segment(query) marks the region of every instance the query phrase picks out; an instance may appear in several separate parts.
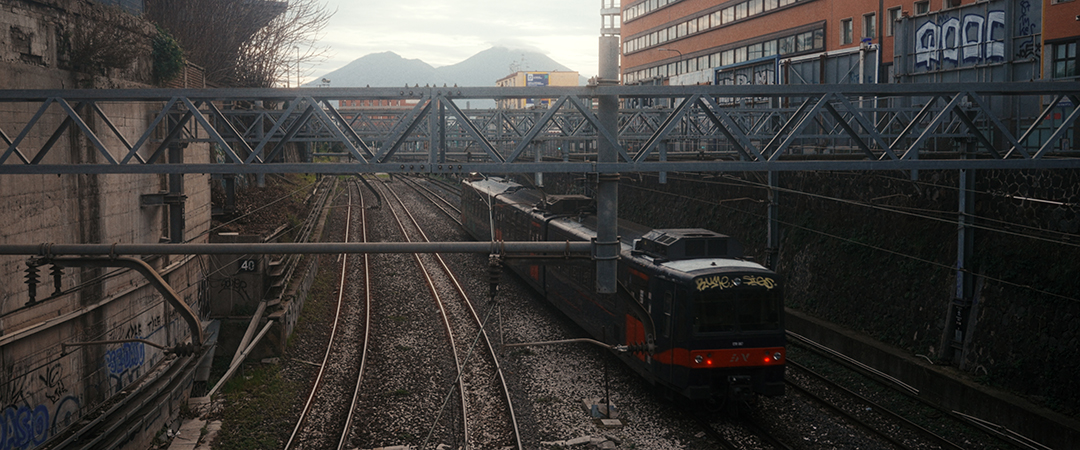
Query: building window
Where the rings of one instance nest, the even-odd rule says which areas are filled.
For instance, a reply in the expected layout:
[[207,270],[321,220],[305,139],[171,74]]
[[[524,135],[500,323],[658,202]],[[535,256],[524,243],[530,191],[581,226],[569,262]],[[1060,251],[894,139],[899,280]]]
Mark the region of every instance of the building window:
[[1076,53],[1077,41],[1057,44],[1052,45],[1054,49],[1053,56],[1053,79],[1077,77],[1077,60]]
[[923,1],[918,1],[914,3],[915,10],[915,14],[918,15],[925,14],[929,13],[929,0]]
[[763,43],[763,57],[769,57],[777,55],[777,41],[771,40]]
[[870,13],[863,16],[863,31],[862,38],[876,38],[876,13]]
[[808,32],[802,33],[797,36],[796,51],[803,52],[813,50],[816,48],[815,43],[815,33],[812,31]]
[[961,4],[961,0],[945,0],[945,7],[948,8],[952,8],[959,7]]
[[757,44],[751,45],[748,48],[748,57],[747,55],[748,60],[753,60],[758,59],[763,57],[763,46],[762,42]]
[[887,36],[893,36],[897,25],[897,21],[899,21],[901,17],[902,11],[902,7],[897,7],[887,10],[887,23],[885,24]]
[[789,36],[787,37],[778,39],[778,47],[779,45],[778,53],[781,55],[789,54],[795,52],[795,36]]
[[739,20],[747,17],[748,13],[747,12],[747,3],[743,2],[736,5],[735,8],[735,20]]
[[763,0],[750,0],[748,3],[748,15],[753,15],[762,13],[764,10],[764,4]]
[[853,40],[853,26],[852,19],[848,18],[849,19],[842,19],[840,23],[840,44],[843,45],[851,44]]
[[722,15],[723,23],[729,23],[735,20],[735,7],[729,7],[722,10]]

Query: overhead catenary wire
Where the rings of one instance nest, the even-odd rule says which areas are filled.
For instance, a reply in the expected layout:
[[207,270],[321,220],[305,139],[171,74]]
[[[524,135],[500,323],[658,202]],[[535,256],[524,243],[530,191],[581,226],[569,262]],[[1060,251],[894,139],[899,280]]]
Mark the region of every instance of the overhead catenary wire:
[[[676,177],[668,178],[688,182],[737,187],[743,187],[750,185],[763,189],[771,189],[795,194],[813,196],[821,199],[830,200],[901,214],[928,219],[953,225],[959,225],[959,221],[941,217],[937,217],[915,214],[907,211],[917,211],[952,216],[958,216],[958,211],[943,211],[895,206],[888,207],[871,203],[855,201],[795,190],[789,188],[771,187],[764,183],[740,179],[729,175],[723,175],[734,182],[724,182]],[[1080,242],[1073,242],[1029,235],[1005,229],[998,228],[968,223],[967,226],[983,230],[1039,240],[1057,244],[1080,247]],[[1052,233],[1059,236],[1080,239],[1080,235],[1064,232],[1048,230],[1032,226],[1014,223],[971,214],[964,214],[965,217],[1046,233]],[[928,186],[958,190],[958,187],[924,183]],[[987,195],[1002,196],[996,193],[981,191],[974,192]],[[722,201],[732,201],[741,199],[730,199]],[[900,181],[907,181],[893,178],[887,178]],[[683,196],[688,199],[699,200],[692,198]],[[667,193],[675,196],[680,194]],[[665,192],[657,190],[654,192]],[[760,202],[765,200],[754,200]]]
[[[773,186],[747,180],[743,180],[728,176],[732,179],[740,181],[747,185],[776,190],[782,192],[795,194],[852,205],[888,212],[959,226],[959,221],[920,214],[859,201],[821,195],[792,189]],[[1076,247],[1080,247],[1080,242],[1070,242],[1061,240],[1045,238],[976,224],[969,223],[964,226],[977,229],[1056,244]],[[964,214],[969,217],[976,218],[980,217]],[[1079,238],[1079,235],[1071,235]]]

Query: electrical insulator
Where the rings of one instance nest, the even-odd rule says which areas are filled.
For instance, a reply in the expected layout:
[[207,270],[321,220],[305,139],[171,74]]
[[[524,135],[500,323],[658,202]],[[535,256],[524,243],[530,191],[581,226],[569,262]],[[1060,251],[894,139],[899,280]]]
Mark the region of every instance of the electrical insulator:
[[34,265],[28,264],[25,277],[28,289],[29,300],[26,305],[29,306],[36,303],[36,288],[39,281],[38,267]]
[[62,290],[62,282],[63,268],[60,266],[54,264],[51,269],[51,274],[53,278],[54,284],[54,291],[53,295],[55,296],[60,294]]
[[491,298],[494,299],[497,292],[502,270],[501,269],[502,265],[501,258],[496,255],[489,255],[489,293]]
[[182,357],[189,356],[195,353],[196,347],[192,342],[187,344],[180,344],[171,349],[171,352],[176,355]]

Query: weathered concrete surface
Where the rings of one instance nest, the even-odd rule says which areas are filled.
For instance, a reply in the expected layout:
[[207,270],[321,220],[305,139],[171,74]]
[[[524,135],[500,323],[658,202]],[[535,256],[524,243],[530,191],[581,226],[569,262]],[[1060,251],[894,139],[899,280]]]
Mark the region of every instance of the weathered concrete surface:
[[[60,278],[61,294],[51,298],[54,288],[49,266],[41,267],[36,302],[31,304],[25,279],[25,257],[5,257],[0,260],[0,412],[5,428],[21,436],[13,447],[32,449],[61,433],[142,376],[153,373],[166,360],[162,350],[139,343],[65,347],[61,344],[140,337],[168,347],[189,340],[189,329],[158,293],[136,274],[117,270],[67,268]],[[7,243],[157,243],[169,232],[165,208],[140,206],[140,195],[157,193],[167,188],[166,177],[157,175],[0,175],[0,241]],[[146,87],[150,64],[148,51],[128,67],[91,75],[68,71],[71,56],[67,38],[76,27],[99,21],[118,23],[135,35],[144,37],[147,51],[153,25],[88,1],[72,0],[11,1],[0,3],[0,89],[46,89]],[[195,311],[204,311],[208,300],[202,281],[205,264],[199,257],[174,256],[147,260]],[[205,243],[210,220],[209,176],[185,174],[186,218],[184,238]],[[61,136],[42,163],[53,164],[101,161],[101,156],[74,126]],[[128,141],[133,143],[150,122],[160,105],[100,105]],[[19,146],[31,158],[67,116],[59,106],[52,105]],[[170,418],[176,416],[181,402],[168,401],[142,423],[128,446],[143,448]],[[18,135],[40,105],[0,104],[0,127],[11,139]],[[79,114],[106,145],[122,149],[121,142],[95,114],[82,109]],[[192,145],[184,153],[188,162],[208,163],[211,155],[206,145]],[[178,383],[174,395],[186,397],[191,385],[190,380]],[[27,422],[6,420],[21,414],[29,415],[33,427],[23,430]],[[8,163],[21,164],[14,155]]]

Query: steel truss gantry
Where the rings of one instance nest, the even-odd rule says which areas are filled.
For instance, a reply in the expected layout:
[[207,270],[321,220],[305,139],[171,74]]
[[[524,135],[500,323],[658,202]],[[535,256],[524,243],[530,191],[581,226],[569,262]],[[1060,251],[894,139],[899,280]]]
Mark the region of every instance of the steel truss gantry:
[[[0,174],[131,173],[491,173],[582,172],[609,173],[686,171],[703,172],[833,170],[1030,169],[1080,168],[1080,152],[1067,145],[1080,111],[1080,83],[1028,82],[1008,83],[917,85],[891,84],[851,85],[674,86],[616,86],[489,88],[440,87],[280,89],[142,90],[0,90],[0,111],[8,112],[0,126]],[[167,163],[168,150],[194,142],[210,142],[223,158],[224,164]],[[55,147],[70,129],[82,135],[99,156],[96,163],[70,163]],[[541,98],[548,108],[524,110],[464,110],[461,105],[478,99]],[[597,99],[620,98],[617,131],[598,125]],[[390,101],[403,107],[339,108],[338,100]],[[154,112],[133,126],[127,117],[122,131],[116,118],[131,111],[134,104]],[[308,148],[301,160],[284,160],[283,153],[290,142]],[[613,145],[617,161],[597,161],[597,145]]]

